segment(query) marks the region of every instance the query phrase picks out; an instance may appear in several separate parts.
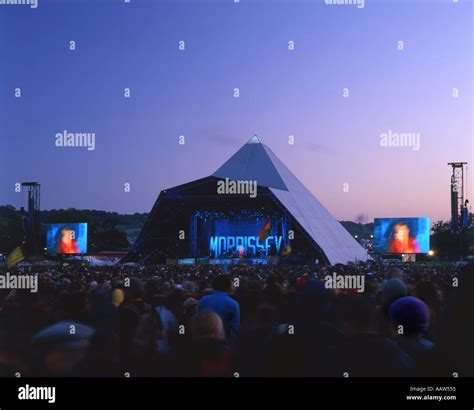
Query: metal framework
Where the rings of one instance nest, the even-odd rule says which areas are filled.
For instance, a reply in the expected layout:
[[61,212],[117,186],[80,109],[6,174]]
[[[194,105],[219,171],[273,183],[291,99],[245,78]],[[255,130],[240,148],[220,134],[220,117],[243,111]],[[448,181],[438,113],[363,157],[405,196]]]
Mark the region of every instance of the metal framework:
[[37,182],[23,182],[21,186],[27,188],[27,197],[28,209],[26,218],[27,222],[24,227],[26,244],[31,253],[36,254],[39,252],[39,248],[40,214],[40,184]]
[[462,209],[465,205],[465,199],[464,192],[465,194],[464,183],[464,166],[467,165],[467,162],[453,162],[447,164],[452,166],[451,185],[451,205],[452,227],[454,231],[458,229],[461,216]]

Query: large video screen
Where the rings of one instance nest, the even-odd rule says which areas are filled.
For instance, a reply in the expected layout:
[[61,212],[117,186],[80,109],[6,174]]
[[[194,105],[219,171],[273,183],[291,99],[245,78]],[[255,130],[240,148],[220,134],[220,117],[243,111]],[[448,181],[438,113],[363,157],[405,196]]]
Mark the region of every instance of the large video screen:
[[80,254],[87,253],[87,223],[59,223],[55,224],[47,224],[47,249],[49,253],[70,254]]
[[194,212],[192,220],[195,227],[190,229],[197,236],[190,242],[196,249],[190,249],[192,253],[213,258],[240,257],[264,257],[279,254],[286,245],[283,233],[287,230],[285,218],[277,214],[269,214],[260,210],[245,210],[224,212],[218,211],[201,211]]
[[374,241],[373,248],[374,252],[383,253],[403,254],[428,253],[430,244],[430,224],[428,216],[418,218],[376,218],[374,221]]

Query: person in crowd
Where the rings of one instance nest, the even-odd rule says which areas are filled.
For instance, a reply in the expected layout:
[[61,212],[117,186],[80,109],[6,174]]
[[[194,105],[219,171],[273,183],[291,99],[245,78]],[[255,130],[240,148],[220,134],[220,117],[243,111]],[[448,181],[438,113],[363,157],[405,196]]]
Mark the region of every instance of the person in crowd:
[[183,322],[185,326],[189,325],[192,317],[197,313],[197,312],[199,301],[191,296],[184,301],[183,306]]
[[32,376],[33,374],[28,361],[29,356],[30,344],[29,336],[27,332],[8,330],[4,328],[0,328],[0,377],[13,377],[17,375],[23,377]]
[[198,307],[198,311],[207,310],[211,310],[217,313],[220,317],[223,323],[226,337],[226,340],[230,342],[235,338],[240,322],[240,311],[238,302],[229,296],[232,292],[232,283],[230,275],[219,275],[214,279],[213,284],[214,292],[210,295],[204,296],[200,301]]
[[253,377],[260,376],[264,376],[263,372],[264,360],[267,350],[274,338],[288,331],[288,324],[279,324],[278,317],[277,308],[273,305],[265,303],[260,303],[252,314],[255,318],[255,321],[240,327],[234,348],[235,359],[238,364],[238,371],[241,376],[249,376]]
[[387,336],[391,336],[391,325],[388,313],[388,309],[391,303],[400,298],[408,295],[408,289],[406,285],[401,279],[397,278],[391,278],[383,283],[382,288],[380,295],[380,304],[377,308],[377,312],[378,330],[380,334]]
[[474,309],[472,308],[474,291],[474,261],[465,266],[451,278],[449,285],[452,291],[447,300],[446,310],[440,320],[439,342],[436,347],[438,355],[439,366],[432,366],[433,374],[448,377],[455,375],[459,377],[474,377],[474,355],[473,351],[474,341]]
[[442,312],[442,306],[440,298],[440,293],[438,289],[436,284],[430,281],[423,279],[419,279],[415,285],[413,294],[419,299],[423,301],[427,305],[429,309],[430,325],[427,335],[431,337],[435,337],[439,331],[438,326],[438,319]]
[[95,287],[88,293],[86,307],[87,315],[85,323],[93,328],[96,331],[91,339],[91,344],[88,355],[82,370],[84,374],[103,376],[107,376],[107,374],[118,374],[118,368],[116,363],[118,358],[118,338],[116,333],[117,323],[117,309],[112,300],[110,289]]
[[341,342],[342,334],[338,329],[326,321],[331,307],[331,300],[329,291],[324,287],[323,283],[313,278],[306,281],[297,292],[296,299],[296,314],[295,321],[289,325],[286,331],[272,340],[268,347],[264,364],[263,373],[278,376],[286,376],[295,377],[299,376],[310,377],[326,375],[330,369],[330,365],[326,360],[329,351],[334,348]]
[[185,376],[204,377],[227,377],[232,375],[232,363],[231,350],[226,342],[225,331],[221,317],[213,311],[209,310],[200,310],[192,319],[190,324],[191,340],[186,350],[181,355],[183,359]]
[[434,343],[423,336],[428,332],[430,315],[428,306],[422,301],[416,297],[407,296],[398,299],[389,306],[389,316],[393,325],[393,333],[399,346],[412,357],[415,362],[417,375],[422,376],[430,376],[429,367],[433,359]]
[[394,342],[387,337],[378,334],[375,330],[375,311],[373,301],[365,295],[348,296],[350,295],[341,295],[336,302],[336,320],[338,325],[345,337],[337,348],[332,351],[328,360],[333,362],[334,376],[343,376],[346,372],[349,377],[390,377],[413,376],[415,364],[410,356]]
[[240,285],[237,289],[235,296],[239,304],[240,310],[241,324],[247,324],[252,323],[255,319],[254,315],[257,307],[262,301],[262,290],[260,282],[256,279],[243,276],[240,280]]
[[92,327],[73,321],[60,321],[36,333],[31,339],[32,352],[35,367],[38,375],[46,377],[78,376],[76,369],[86,357],[90,347],[91,341],[95,331]]
[[133,343],[137,327],[141,318],[145,313],[149,313],[151,309],[150,305],[144,301],[144,286],[142,280],[135,277],[129,278],[129,286],[124,288],[125,292],[125,299],[119,307],[118,312],[117,332],[119,341],[119,353],[121,361],[126,368],[130,368],[133,364]]
[[163,331],[157,341],[157,348],[158,352],[163,353],[169,353],[171,350],[172,344],[178,333],[178,328],[179,324],[177,318],[169,307],[166,295],[159,295],[156,299],[156,305],[155,309],[157,314],[160,316],[163,328]]
[[405,275],[402,269],[401,269],[397,267],[393,266],[388,269],[388,279],[392,279],[395,278],[400,280],[403,282],[405,278]]

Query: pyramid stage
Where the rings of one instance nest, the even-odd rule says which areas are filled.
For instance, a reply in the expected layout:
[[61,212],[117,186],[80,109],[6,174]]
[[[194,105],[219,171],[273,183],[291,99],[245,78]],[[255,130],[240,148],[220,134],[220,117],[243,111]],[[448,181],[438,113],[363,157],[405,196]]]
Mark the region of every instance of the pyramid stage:
[[315,263],[332,264],[365,261],[368,254],[345,229],[301,182],[291,172],[276,156],[272,151],[255,136],[243,146],[212,175],[161,191],[147,220],[130,253],[125,260],[151,264],[162,263],[272,263],[310,264]]

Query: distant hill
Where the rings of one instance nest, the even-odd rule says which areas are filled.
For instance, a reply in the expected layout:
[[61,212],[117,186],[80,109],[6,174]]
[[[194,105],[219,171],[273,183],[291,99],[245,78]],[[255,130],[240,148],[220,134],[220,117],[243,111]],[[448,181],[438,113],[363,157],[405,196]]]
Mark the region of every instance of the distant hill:
[[340,221],[340,222],[349,233],[353,236],[357,235],[359,240],[360,239],[371,239],[370,236],[374,234],[373,233],[374,224],[372,223],[363,224],[350,221]]

